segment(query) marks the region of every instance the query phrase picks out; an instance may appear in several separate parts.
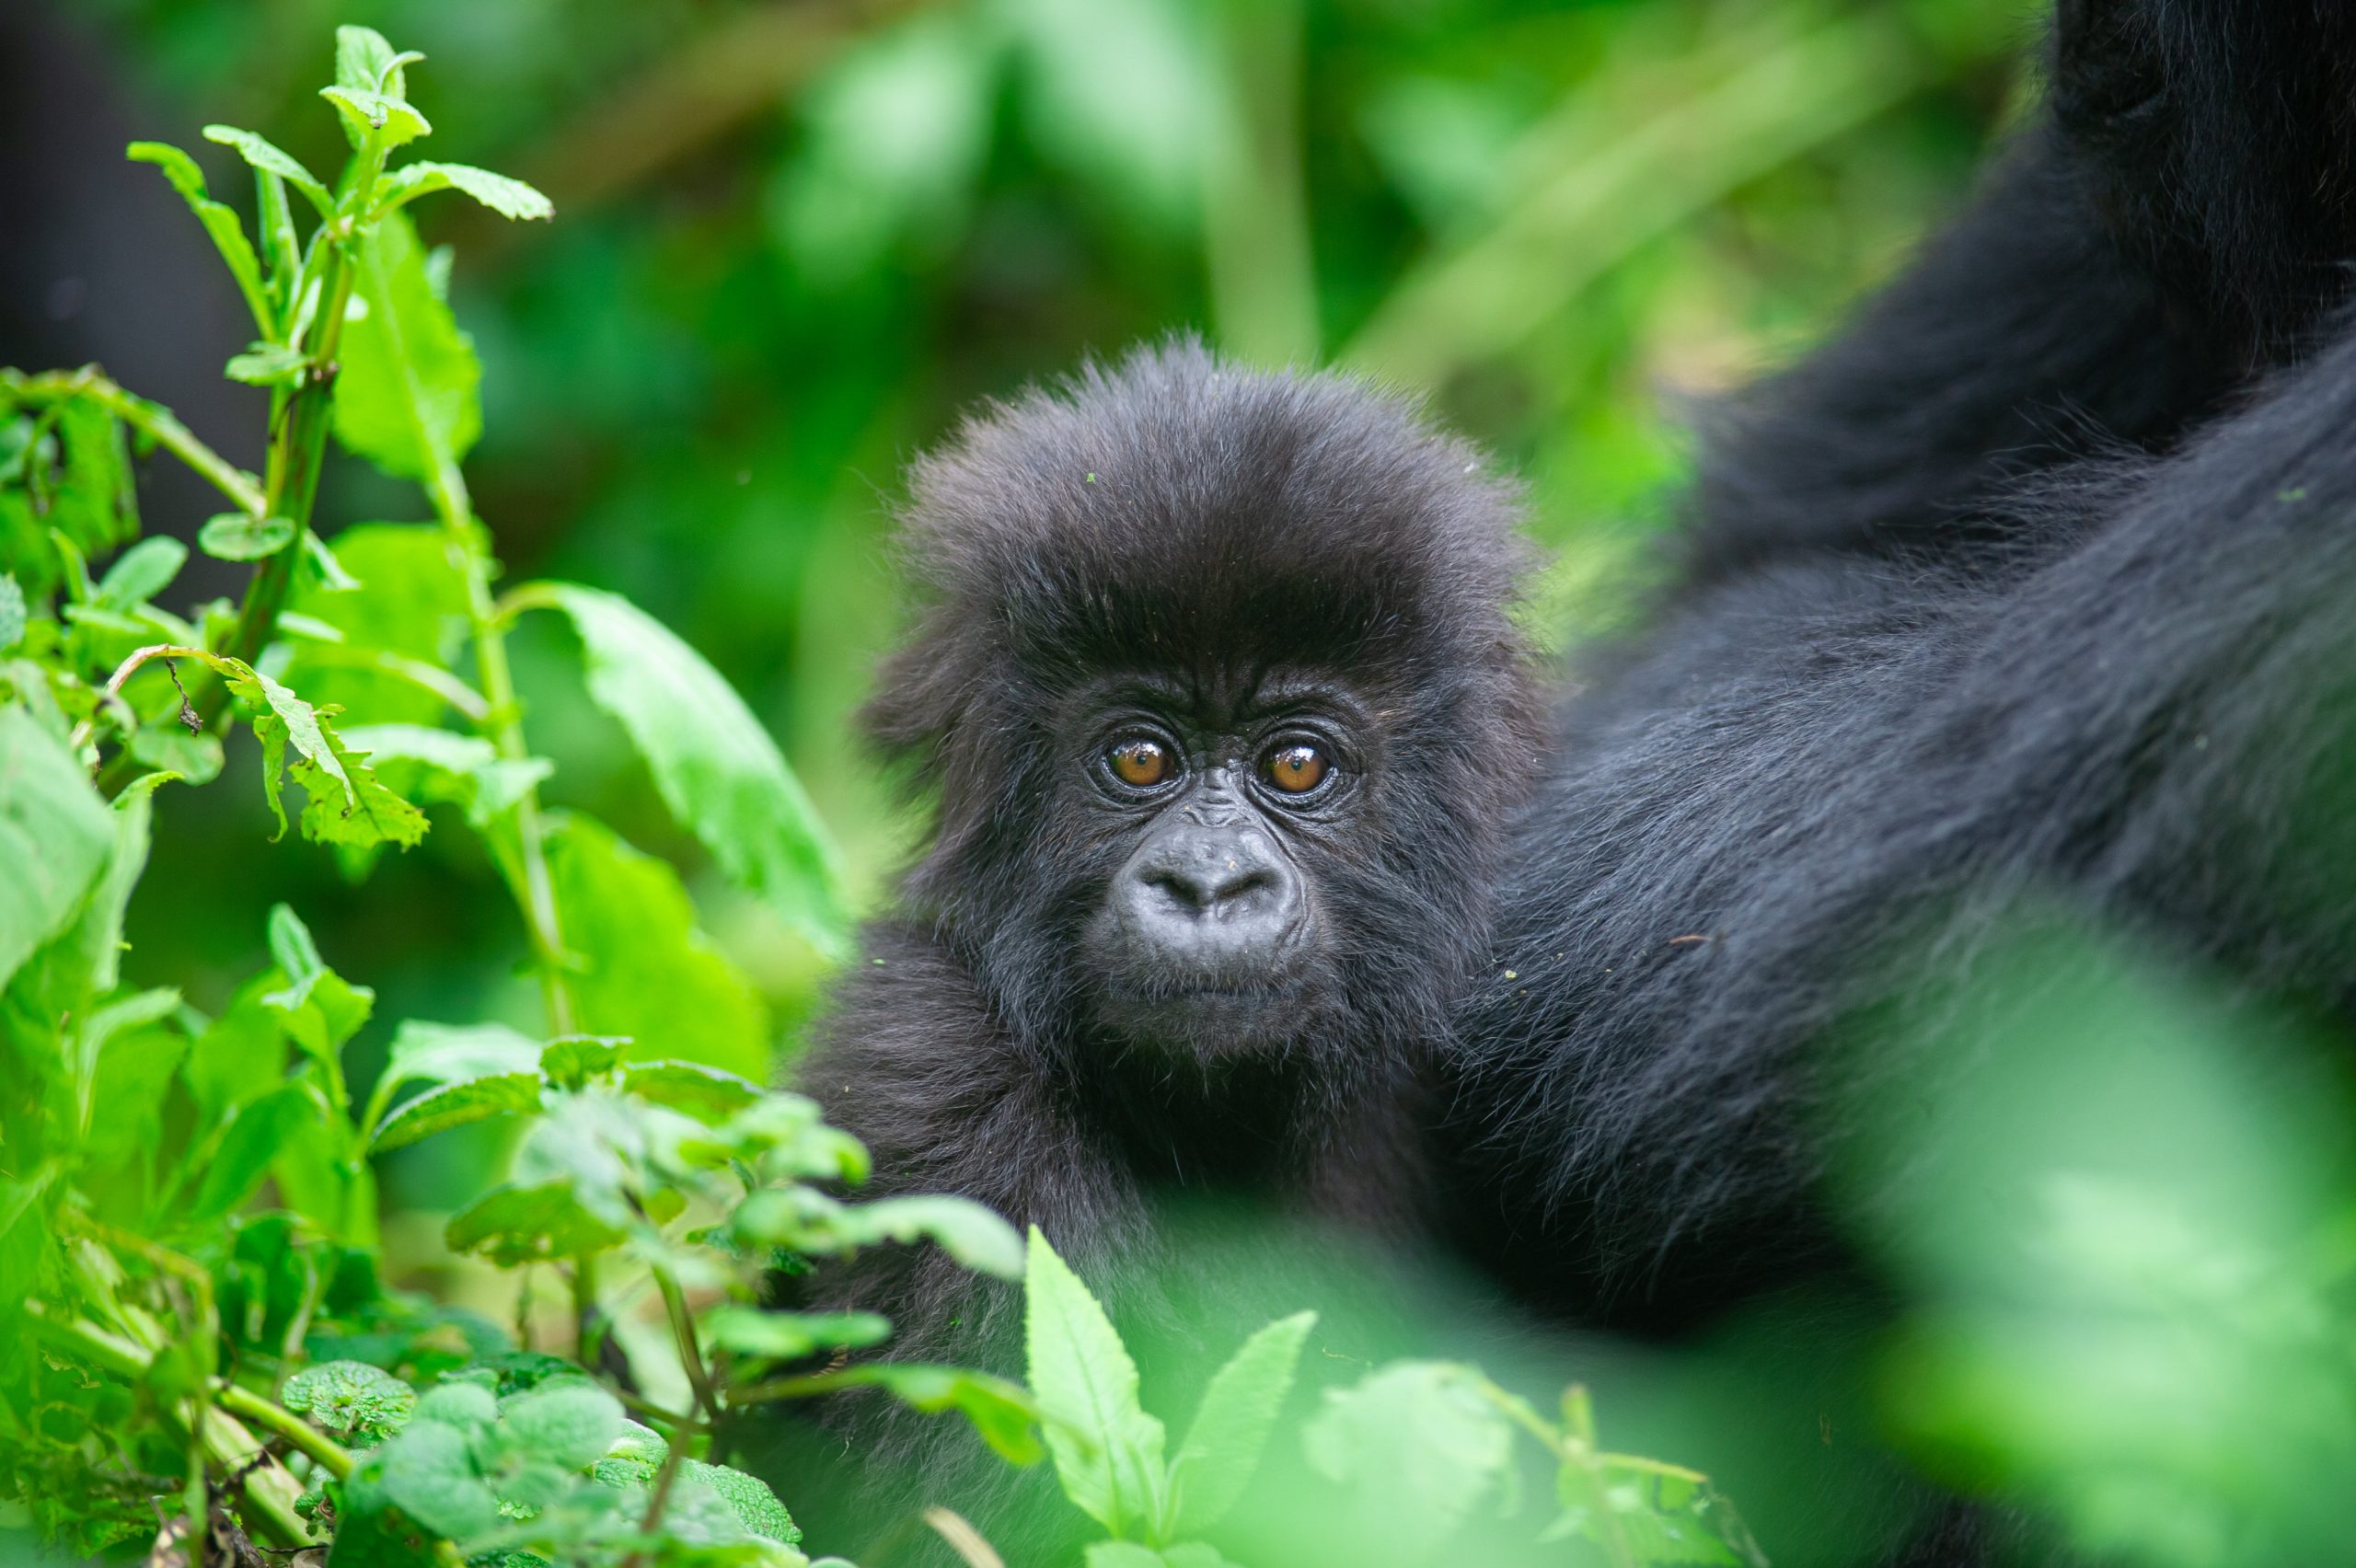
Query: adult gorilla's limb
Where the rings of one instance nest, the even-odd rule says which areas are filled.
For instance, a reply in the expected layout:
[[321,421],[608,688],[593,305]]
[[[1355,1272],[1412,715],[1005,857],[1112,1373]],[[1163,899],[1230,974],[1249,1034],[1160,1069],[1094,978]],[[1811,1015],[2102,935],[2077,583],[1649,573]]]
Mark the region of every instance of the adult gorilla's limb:
[[[1903,937],[1919,983],[1960,974],[2024,899],[2054,900],[2239,976],[2255,990],[2343,998],[2356,976],[2356,337],[2272,379],[2254,403],[2163,459],[2056,476],[2029,521],[2038,559],[1985,559],[1972,574],[1789,569],[1724,587],[1664,624],[1612,681],[1570,707],[1576,736],[1528,819],[1517,870],[1503,891],[1496,975],[1461,1021],[1467,1120],[1480,1127],[1510,1263],[1546,1266],[1530,1288],[1570,1313],[1646,1330],[1678,1327],[1840,1261],[1838,1229],[1819,1192],[1828,1116],[1855,1063],[1826,1047],[1885,985]],[[1697,656],[1715,639],[1738,644],[1741,658]]]
[[2347,285],[2344,264],[2356,250],[2356,102],[2348,86],[2356,67],[2356,10],[2334,0],[2059,0],[2053,29],[2051,111],[2082,151],[2088,188],[2128,248],[2163,280],[2177,309],[2212,320],[2253,364],[2296,351]]
[[1770,560],[1822,551],[1910,555],[1985,542],[1992,501],[2025,474],[2124,444],[2158,448],[2229,386],[2236,362],[2198,318],[2168,313],[2152,273],[2120,248],[2089,199],[2078,148],[2051,126],[2038,125],[2009,151],[1966,209],[1832,340],[1798,363],[1705,412],[1700,479],[1689,505],[1683,594],[1703,590]]

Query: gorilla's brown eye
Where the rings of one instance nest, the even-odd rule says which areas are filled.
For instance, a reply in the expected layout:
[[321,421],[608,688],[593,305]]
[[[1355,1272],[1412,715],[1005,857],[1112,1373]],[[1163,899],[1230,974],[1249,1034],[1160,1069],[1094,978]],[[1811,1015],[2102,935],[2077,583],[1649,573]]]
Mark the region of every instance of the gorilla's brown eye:
[[1330,770],[1330,761],[1321,748],[1306,744],[1298,744],[1278,749],[1266,762],[1267,778],[1277,789],[1287,793],[1300,794],[1312,790],[1324,781]]
[[1125,783],[1137,788],[1150,788],[1165,782],[1172,771],[1170,755],[1162,746],[1152,741],[1140,739],[1120,743],[1110,754],[1110,762],[1114,774]]

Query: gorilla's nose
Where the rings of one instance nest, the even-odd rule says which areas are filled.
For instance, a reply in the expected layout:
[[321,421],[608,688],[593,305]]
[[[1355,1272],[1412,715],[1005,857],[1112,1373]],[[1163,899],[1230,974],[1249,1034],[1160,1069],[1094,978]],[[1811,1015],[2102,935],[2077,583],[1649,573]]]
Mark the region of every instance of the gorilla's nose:
[[1125,873],[1118,901],[1123,920],[1144,947],[1207,979],[1242,978],[1275,966],[1301,921],[1305,899],[1299,874],[1269,836],[1254,826],[1230,823],[1209,825],[1187,824],[1159,834],[1138,852]]

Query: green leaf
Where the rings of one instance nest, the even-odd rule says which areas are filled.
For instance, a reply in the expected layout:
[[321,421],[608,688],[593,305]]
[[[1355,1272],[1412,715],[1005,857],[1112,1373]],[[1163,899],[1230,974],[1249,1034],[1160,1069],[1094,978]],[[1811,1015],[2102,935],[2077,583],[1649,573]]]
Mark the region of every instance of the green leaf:
[[571,1183],[560,1180],[528,1185],[511,1185],[495,1189],[451,1218],[445,1231],[445,1244],[456,1254],[481,1251],[495,1262],[509,1268],[525,1262],[575,1258],[599,1252],[621,1243],[624,1233],[590,1212],[573,1196]]
[[951,1194],[922,1194],[887,1198],[844,1208],[840,1226],[847,1240],[860,1245],[887,1241],[907,1244],[930,1238],[963,1266],[1008,1279],[1022,1277],[1026,1270],[1022,1239],[1004,1219],[978,1202]]
[[631,1065],[624,1073],[624,1086],[628,1091],[648,1101],[687,1114],[710,1124],[719,1124],[758,1101],[764,1092],[759,1086],[737,1075],[695,1063],[664,1061]]
[[510,220],[544,220],[552,216],[553,206],[546,196],[525,182],[472,166],[428,161],[410,164],[391,173],[380,187],[389,207],[398,207],[421,196],[445,190],[456,189]]
[[73,922],[114,849],[117,824],[86,774],[64,745],[20,707],[0,708],[0,865],[9,869],[0,882],[0,986],[5,986],[26,959]]
[[212,238],[245,297],[260,334],[268,340],[277,337],[276,314],[263,284],[259,260],[237,214],[228,207],[209,198],[202,172],[186,152],[168,144],[152,142],[133,142],[125,150],[129,160],[156,166],[198,217]]
[[[346,1491],[364,1500],[374,1492],[428,1530],[446,1539],[462,1539],[486,1533],[500,1518],[497,1498],[478,1472],[468,1433],[456,1426],[433,1421],[415,1421],[388,1444]],[[400,1560],[389,1554],[377,1560],[388,1565]],[[340,1557],[345,1543],[341,1530],[336,1543]]]
[[245,513],[234,513],[213,515],[201,526],[197,541],[199,548],[214,559],[234,562],[255,561],[275,555],[294,540],[297,527],[292,520],[279,515],[258,520]]
[[337,1438],[383,1438],[403,1428],[416,1409],[419,1396],[408,1384],[372,1365],[352,1360],[333,1360],[306,1368],[286,1378],[280,1390],[280,1402],[289,1411],[306,1417],[311,1423]]
[[527,1113],[540,1109],[542,1081],[537,1073],[506,1073],[443,1085],[407,1102],[386,1118],[371,1141],[372,1152],[381,1153],[403,1147],[439,1132],[506,1114]]
[[173,1218],[192,1226],[216,1220],[240,1205],[253,1193],[272,1162],[299,1128],[310,1123],[318,1113],[307,1084],[295,1080],[236,1110],[203,1169],[203,1177],[195,1198]]
[[28,605],[23,590],[14,574],[0,571],[0,653],[12,650],[22,640],[29,623]]
[[1190,1535],[1216,1525],[1235,1505],[1257,1467],[1277,1417],[1292,1388],[1305,1341],[1317,1318],[1313,1312],[1303,1312],[1270,1323],[1251,1337],[1211,1378],[1195,1419],[1171,1468],[1174,1532]]
[[592,819],[567,813],[552,820],[547,839],[550,875],[565,944],[578,961],[566,978],[581,1027],[600,1035],[630,1038],[636,1057],[698,1061],[756,1080],[766,1078],[772,1043],[765,1005],[748,982],[696,926],[694,908],[671,865],[630,847]]
[[353,309],[347,318],[339,352],[341,369],[333,391],[333,431],[340,444],[397,477],[429,482],[442,467],[460,462],[480,433],[479,366],[470,341],[428,282],[424,252],[406,215],[395,212],[378,222],[358,247]]
[[544,586],[572,619],[583,645],[589,691],[595,701],[620,721],[649,765],[659,790],[676,818],[696,834],[729,877],[757,894],[831,955],[845,952],[847,940],[837,854],[814,808],[776,745],[728,683],[686,643],[618,595],[560,582]]
[[452,1025],[413,1020],[402,1021],[394,1034],[386,1066],[371,1093],[371,1110],[364,1124],[373,1134],[394,1093],[414,1082],[445,1085],[476,1078],[536,1074],[541,1043],[501,1024]]
[[[298,582],[289,608],[341,630],[345,647],[329,651],[297,641],[283,680],[321,705],[332,703],[372,722],[434,723],[444,716],[444,699],[405,679],[356,666],[356,660],[379,650],[436,667],[447,667],[459,649],[468,613],[467,588],[445,531],[436,525],[364,523],[342,530],[333,540],[333,555],[361,591],[339,590],[322,582]],[[352,740],[354,750],[369,749]]]
[[225,363],[224,374],[227,378],[243,384],[264,387],[294,386],[308,374],[312,363],[306,352],[273,343],[255,342],[244,352],[233,356]]
[[1066,1496],[1116,1537],[1153,1527],[1163,1518],[1164,1428],[1139,1405],[1137,1368],[1100,1304],[1033,1226],[1029,1233],[1025,1328],[1029,1385],[1044,1420],[1045,1441]]
[[288,905],[273,905],[267,921],[267,943],[287,985],[262,997],[263,1005],[279,1016],[285,1032],[311,1057],[334,1063],[341,1047],[365,1023],[373,1009],[374,990],[351,985],[321,962],[308,929]]
[[537,1070],[551,1084],[564,1090],[579,1090],[587,1087],[592,1080],[618,1071],[629,1043],[627,1038],[569,1034],[551,1041],[542,1049]]
[[369,91],[388,90],[405,95],[405,80],[398,75],[408,59],[397,53],[381,33],[366,26],[344,25],[336,29],[336,65],[335,85],[350,89]]
[[953,1410],[964,1415],[988,1447],[1009,1461],[1021,1466],[1034,1464],[1043,1456],[1036,1430],[1044,1407],[1020,1386],[1002,1378],[960,1367],[910,1363],[872,1363],[830,1375],[825,1380],[827,1388],[877,1386],[919,1412],[935,1414]]
[[87,600],[91,593],[80,588],[81,562],[135,538],[139,529],[135,491],[122,428],[109,409],[90,400],[74,399],[55,408],[52,430],[58,452],[58,467],[51,478],[45,523],[52,549],[62,560],[76,600]]
[[217,123],[203,126],[202,133],[209,141],[232,147],[255,169],[276,175],[303,193],[323,218],[332,215],[333,201],[326,187],[298,161],[256,133]]
[[1161,1553],[1150,1548],[1127,1541],[1109,1540],[1089,1543],[1084,1559],[1085,1568],[1168,1568],[1167,1561]]
[[817,1314],[769,1311],[744,1305],[723,1304],[704,1313],[699,1320],[705,1340],[741,1357],[785,1361],[800,1359],[822,1350],[861,1348],[883,1343],[892,1332],[888,1320],[868,1311]]
[[509,1453],[525,1455],[567,1470],[583,1470],[604,1455],[626,1426],[622,1405],[610,1394],[586,1380],[566,1380],[544,1385],[502,1401],[496,1435],[499,1446]]
[[141,540],[122,553],[97,585],[93,601],[98,605],[125,610],[144,604],[167,588],[187,560],[188,548],[173,537],[160,536]]
[[1438,1551],[1461,1520],[1500,1484],[1510,1457],[1512,1431],[1503,1409],[1483,1392],[1486,1382],[1476,1369],[1450,1363],[1411,1361],[1382,1367],[1349,1389],[1332,1391],[1303,1434],[1308,1458],[1318,1472],[1348,1488],[1358,1516],[1369,1522],[1369,1537],[1394,1543],[1402,1562],[1426,1561]]
[[803,1533],[769,1486],[756,1478],[733,1469],[690,1459],[681,1462],[681,1477],[711,1487],[748,1532],[791,1547],[803,1539]]
[[228,674],[227,687],[253,709],[255,732],[262,744],[265,793],[283,836],[286,822],[280,801],[280,775],[290,742],[298,755],[290,770],[306,791],[306,804],[301,819],[306,836],[316,842],[363,845],[391,843],[406,848],[419,841],[427,827],[423,813],[383,786],[359,755],[349,751],[323,714],[270,676],[238,664]]
[[358,146],[373,136],[393,148],[430,134],[433,128],[422,113],[405,101],[388,94],[329,86],[319,89],[319,96],[329,100],[342,117],[349,138]]

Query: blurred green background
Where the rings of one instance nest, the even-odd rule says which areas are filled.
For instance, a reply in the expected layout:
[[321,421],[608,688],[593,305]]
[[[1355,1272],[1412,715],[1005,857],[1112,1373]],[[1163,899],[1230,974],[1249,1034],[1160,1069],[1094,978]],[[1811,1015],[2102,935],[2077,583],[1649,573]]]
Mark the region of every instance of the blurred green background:
[[[450,202],[427,212],[426,238],[457,249],[454,303],[484,359],[487,435],[468,465],[476,500],[514,575],[551,573],[620,590],[678,628],[735,682],[781,741],[847,848],[858,894],[872,905],[921,826],[860,755],[851,715],[899,619],[887,527],[898,467],[973,403],[1149,336],[1188,329],[1254,361],[1342,363],[1433,395],[1441,412],[1530,477],[1533,528],[1558,556],[1541,610],[1552,638],[1608,626],[1681,469],[1679,402],[1748,376],[1818,337],[1948,206],[2024,91],[2036,17],[1984,0],[1598,0],[1553,6],[1506,0],[100,0],[0,4],[0,362],[33,367],[96,359],[244,463],[259,460],[262,398],[218,376],[244,339],[227,281],[164,182],[120,158],[133,135],[193,146],[228,201],[251,201],[242,168],[194,129],[215,120],[256,128],[318,167],[341,158],[335,120],[316,97],[336,22],[366,22],[430,59],[416,78],[436,155],[528,177],[556,200],[555,223],[512,228]],[[530,1018],[513,912],[468,835],[439,833],[354,889],[316,846],[260,855],[258,790],[179,791],[162,804],[155,867],[133,913],[132,974],[214,1008],[258,958],[268,904],[292,902],[343,971],[379,988],[378,1020]],[[709,926],[771,1000],[782,1039],[809,1013],[819,964],[768,912],[697,870],[699,851],[664,818],[630,750],[583,698],[559,633],[527,627],[517,650],[537,744],[560,763],[552,792],[687,865]],[[320,502],[320,527],[424,514],[416,494],[339,456]],[[158,469],[150,526],[188,536],[211,505]]]

